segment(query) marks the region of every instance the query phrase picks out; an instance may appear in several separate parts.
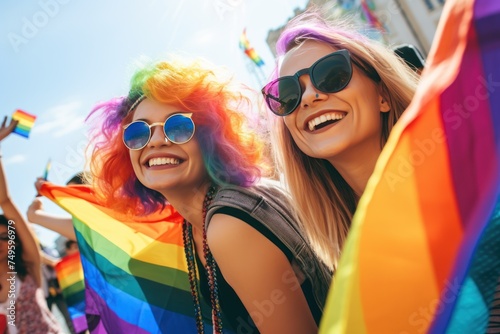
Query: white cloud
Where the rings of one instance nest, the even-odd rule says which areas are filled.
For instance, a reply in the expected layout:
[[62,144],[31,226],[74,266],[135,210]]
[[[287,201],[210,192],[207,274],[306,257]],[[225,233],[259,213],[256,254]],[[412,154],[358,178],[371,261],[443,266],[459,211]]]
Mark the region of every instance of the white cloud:
[[205,29],[197,31],[192,40],[195,45],[200,46],[204,46],[209,45],[213,43],[215,39],[215,32],[211,29]]
[[50,108],[43,116],[44,123],[35,123],[31,134],[34,136],[49,134],[55,139],[80,130],[83,132],[85,131],[83,127],[85,118],[79,111],[82,107],[82,101],[73,101]]
[[26,161],[27,158],[26,155],[18,154],[15,155],[8,158],[6,158],[4,163],[5,165],[22,163],[22,162]]

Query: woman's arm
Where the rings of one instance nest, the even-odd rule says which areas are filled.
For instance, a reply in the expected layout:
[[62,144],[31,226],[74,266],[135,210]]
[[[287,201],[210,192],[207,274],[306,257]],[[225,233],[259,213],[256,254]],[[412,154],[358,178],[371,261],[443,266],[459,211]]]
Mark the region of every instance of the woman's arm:
[[53,257],[47,254],[42,251],[41,254],[41,263],[49,266],[54,267],[61,261],[61,259]]
[[[40,250],[34,233],[19,210],[12,201],[8,189],[3,166],[2,160],[0,157],[0,205],[6,218],[12,220],[16,238],[18,240],[23,244],[23,259],[26,265],[28,272],[34,279],[37,285],[40,286],[41,284]],[[11,120],[10,124],[6,127],[7,117],[5,117],[0,128],[0,142],[11,133],[17,124],[17,121]]]
[[269,333],[295,333],[300,334],[317,333],[317,327],[299,283],[287,258],[281,250],[258,231],[246,223],[234,217],[222,214],[215,214],[212,218],[207,233],[207,241],[214,257],[224,277],[238,295],[261,333],[265,334]]
[[73,227],[72,218],[68,217],[61,216],[48,213],[43,210],[43,203],[39,198],[35,198],[32,203],[29,207],[27,211],[27,217],[29,221],[36,224],[56,232],[65,237],[71,240],[76,240],[75,232]]

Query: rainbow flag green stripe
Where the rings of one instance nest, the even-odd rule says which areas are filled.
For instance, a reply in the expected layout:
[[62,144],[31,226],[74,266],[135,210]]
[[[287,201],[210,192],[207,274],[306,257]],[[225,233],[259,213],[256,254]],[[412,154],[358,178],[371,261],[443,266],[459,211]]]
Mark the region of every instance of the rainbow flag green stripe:
[[67,291],[68,295],[71,295],[84,291],[85,288],[83,276],[83,271],[82,274],[81,279],[72,284],[68,285],[65,289]]

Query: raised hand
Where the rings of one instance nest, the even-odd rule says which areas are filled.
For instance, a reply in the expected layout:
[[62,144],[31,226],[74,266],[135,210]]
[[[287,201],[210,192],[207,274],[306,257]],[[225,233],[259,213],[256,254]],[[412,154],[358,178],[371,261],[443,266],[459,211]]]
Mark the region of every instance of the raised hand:
[[38,194],[43,184],[44,183],[48,181],[41,177],[38,177],[34,184]]
[[36,212],[39,210],[43,211],[43,204],[40,198],[36,197],[28,208],[27,212],[27,216],[29,221],[34,222],[36,219]]
[[1,125],[0,130],[0,141],[4,139],[6,137],[11,133],[12,133],[18,123],[18,120],[11,119],[9,125],[7,125],[6,126],[8,117],[6,116],[5,116]]

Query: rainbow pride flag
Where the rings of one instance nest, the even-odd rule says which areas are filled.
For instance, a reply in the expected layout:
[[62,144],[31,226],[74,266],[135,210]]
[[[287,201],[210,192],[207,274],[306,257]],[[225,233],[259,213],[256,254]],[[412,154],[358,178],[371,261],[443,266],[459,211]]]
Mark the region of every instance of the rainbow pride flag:
[[20,121],[19,122],[13,132],[17,134],[26,138],[28,138],[31,130],[34,125],[36,118],[36,116],[21,110],[17,110],[12,114],[12,119],[16,120]]
[[48,174],[51,168],[51,160],[49,159],[46,165],[43,175],[43,179],[46,180],[48,179]]
[[377,29],[382,32],[385,32],[386,30],[384,26],[380,21],[376,15],[373,10],[375,6],[373,2],[374,1],[370,1],[370,5],[366,0],[361,0],[361,8],[363,15],[363,16],[370,26]]
[[264,62],[261,58],[256,52],[254,48],[250,46],[250,44],[246,34],[246,29],[244,29],[241,36],[240,35],[239,45],[240,49],[242,49],[247,56],[259,67],[263,66]]
[[[329,297],[319,333],[485,333],[494,291],[500,274],[500,247],[498,242],[500,234],[500,205],[496,207],[500,191],[500,49],[500,2],[484,0],[448,0],[445,5],[431,52],[414,99],[392,132],[360,201]],[[467,319],[457,317],[468,313],[481,313]],[[486,253],[488,261],[479,261]]]
[[[169,206],[163,212],[143,217],[135,217],[132,221],[98,204],[91,190],[83,185],[62,187],[46,182],[39,192],[53,201],[72,215],[85,279],[85,310],[89,331],[95,333],[196,333],[193,302],[190,290],[182,237],[182,217]],[[207,317],[205,329],[207,333],[211,331],[211,311],[206,301],[202,299],[202,314]]]
[[68,307],[68,311],[72,319],[75,332],[79,333],[87,329],[87,325],[85,315],[85,290],[83,270],[80,259],[80,255],[78,252],[64,257],[55,267],[56,274],[65,300]]

